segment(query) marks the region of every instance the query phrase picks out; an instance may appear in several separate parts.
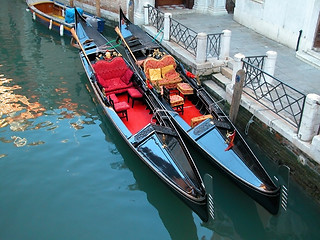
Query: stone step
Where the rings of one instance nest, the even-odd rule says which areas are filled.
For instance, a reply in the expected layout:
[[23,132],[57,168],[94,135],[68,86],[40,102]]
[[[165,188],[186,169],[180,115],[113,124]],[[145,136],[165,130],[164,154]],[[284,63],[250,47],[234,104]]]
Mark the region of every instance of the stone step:
[[221,74],[225,76],[226,77],[231,80],[232,78],[233,70],[231,68],[227,67],[221,67]]
[[221,73],[216,73],[218,74],[214,74],[212,75],[213,79],[212,77],[213,82],[214,82],[219,86],[225,90],[226,89],[226,85],[230,84],[231,82],[232,81]]
[[221,99],[225,99],[226,97],[226,93],[225,89],[220,86],[215,82],[212,80],[207,80],[202,82],[204,87],[208,92],[210,94],[215,98],[219,100]]
[[296,54],[297,58],[298,58],[303,61],[317,68],[320,68],[320,54],[316,52],[310,50],[306,52],[302,51],[298,51]]

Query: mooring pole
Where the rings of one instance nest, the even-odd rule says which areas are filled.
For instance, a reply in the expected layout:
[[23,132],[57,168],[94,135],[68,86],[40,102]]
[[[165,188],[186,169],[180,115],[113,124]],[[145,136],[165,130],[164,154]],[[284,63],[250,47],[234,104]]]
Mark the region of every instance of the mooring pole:
[[229,115],[230,120],[235,124],[240,104],[241,97],[242,93],[244,80],[245,76],[245,72],[243,69],[239,69],[236,74],[234,88],[231,104]]
[[96,13],[97,17],[101,17],[100,2],[100,0],[96,0]]
[[134,0],[130,0],[128,6],[128,18],[133,24],[134,22]]

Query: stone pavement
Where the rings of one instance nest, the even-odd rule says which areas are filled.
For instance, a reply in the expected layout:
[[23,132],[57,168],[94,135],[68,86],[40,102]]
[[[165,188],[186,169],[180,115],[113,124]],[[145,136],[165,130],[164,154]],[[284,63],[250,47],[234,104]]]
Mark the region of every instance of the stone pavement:
[[177,9],[171,10],[166,9],[165,12],[171,12],[173,18],[196,32],[203,32],[208,34],[219,33],[226,29],[230,30],[232,32],[230,48],[230,57],[233,58],[236,53],[241,53],[247,56],[258,56],[265,55],[267,51],[276,51],[278,55],[276,65],[274,76],[283,82],[301,92],[305,94],[314,93],[320,95],[320,69],[316,68],[309,64],[304,62],[296,57],[296,51],[259,34],[233,20],[233,15],[231,14],[217,16],[208,14],[198,13],[192,10],[186,9]]

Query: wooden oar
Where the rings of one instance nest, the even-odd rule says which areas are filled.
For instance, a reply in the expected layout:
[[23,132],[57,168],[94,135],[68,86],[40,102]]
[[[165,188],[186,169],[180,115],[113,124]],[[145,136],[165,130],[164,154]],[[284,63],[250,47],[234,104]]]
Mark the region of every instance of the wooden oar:
[[91,68],[94,74],[95,72],[91,63],[81,43],[76,33],[74,28],[70,28],[72,29],[70,30],[74,39],[77,41],[80,47],[80,48],[84,55]]
[[136,63],[137,61],[137,60],[132,52],[130,48],[123,37],[120,30],[118,26],[115,28],[116,33],[120,36],[120,37],[124,43],[131,54],[133,58],[135,61]]

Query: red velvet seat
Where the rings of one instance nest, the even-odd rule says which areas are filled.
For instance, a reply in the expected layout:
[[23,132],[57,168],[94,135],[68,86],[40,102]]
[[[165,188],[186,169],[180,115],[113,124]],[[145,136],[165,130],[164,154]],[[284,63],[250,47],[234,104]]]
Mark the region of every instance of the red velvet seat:
[[128,104],[131,97],[132,101],[132,109],[134,105],[134,101],[138,99],[142,99],[143,95],[139,90],[134,88],[130,88],[130,90],[129,88],[127,92],[128,94]]
[[110,94],[109,96],[109,100],[110,98],[113,102],[114,103],[118,103],[119,101],[119,100],[115,94]]
[[94,69],[96,74],[97,80],[102,87],[104,88],[107,95],[113,93],[121,93],[126,91],[133,86],[131,79],[133,73],[131,69],[126,64],[122,57],[116,57],[108,61],[104,60],[100,60],[93,64]]
[[178,95],[174,94],[175,95],[170,95],[170,91],[165,86],[163,89],[163,95],[164,99],[168,102],[175,111],[180,112],[181,112],[182,115],[184,111],[183,106],[184,108],[184,98]]
[[115,111],[116,112],[118,113],[120,118],[124,118],[124,116],[127,120],[128,122],[128,117],[127,110],[131,107],[124,101],[119,101],[115,94],[111,94],[110,96],[109,94],[109,100],[111,104]]

